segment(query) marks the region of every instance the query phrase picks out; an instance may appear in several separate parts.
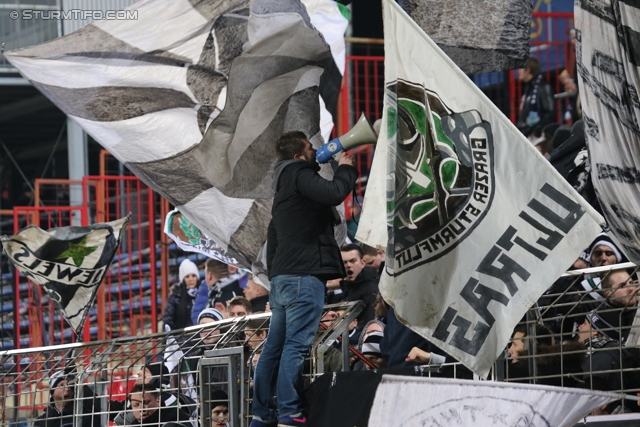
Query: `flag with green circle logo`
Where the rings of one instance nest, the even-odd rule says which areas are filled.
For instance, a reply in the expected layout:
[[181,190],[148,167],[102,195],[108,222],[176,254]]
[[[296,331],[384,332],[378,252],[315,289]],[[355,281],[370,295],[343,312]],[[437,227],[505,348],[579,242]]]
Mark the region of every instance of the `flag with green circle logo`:
[[394,307],[398,319],[479,374],[484,377],[509,340],[514,327],[548,287],[566,270],[599,232],[604,221],[547,162],[516,128],[395,2],[385,0],[385,99],[382,123],[356,238],[372,246],[385,247],[387,257],[379,288],[384,299]]

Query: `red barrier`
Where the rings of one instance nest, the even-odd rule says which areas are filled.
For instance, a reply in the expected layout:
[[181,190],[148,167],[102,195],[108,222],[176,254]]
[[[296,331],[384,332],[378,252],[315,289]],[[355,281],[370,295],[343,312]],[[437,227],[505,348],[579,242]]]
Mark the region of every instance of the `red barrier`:
[[[45,295],[40,286],[29,280],[21,283],[21,277],[16,271],[14,293],[16,312],[14,316],[16,336],[14,340],[16,349],[21,347],[21,313],[27,312],[28,347],[35,347],[54,343],[75,342],[75,335],[71,333],[69,339],[65,339],[65,332],[70,330],[62,316],[58,315],[52,303],[42,304]],[[73,225],[87,225],[87,216],[81,207],[60,206],[54,207],[34,206],[36,207],[14,207],[14,234],[24,227],[34,225],[46,230],[52,228]],[[21,289],[26,285],[27,297],[25,301],[21,297]]]
[[[158,196],[135,176],[121,176],[109,177],[84,177],[81,184],[84,200],[82,206],[52,206],[16,207],[12,210],[14,233],[29,225],[36,225],[43,229],[73,225],[83,225],[112,221],[131,213],[131,220],[113,264],[99,291],[97,303],[91,308],[82,340],[88,342],[93,337],[101,340],[157,332],[158,294],[158,273],[156,241],[162,232],[162,220],[156,216]],[[14,315],[15,323],[14,348],[33,347],[73,342],[76,338],[68,324],[49,301],[48,297],[37,284],[27,281],[16,272],[14,295],[16,311]],[[72,182],[64,180],[41,180],[37,186],[46,185],[68,186]],[[160,250],[167,251],[165,244]]]
[[98,309],[97,322],[99,339],[112,339],[121,336],[136,335],[140,333],[157,332],[157,296],[156,235],[161,232],[162,220],[156,225],[154,192],[135,176],[95,176],[84,178],[83,185],[89,197],[85,199],[84,207],[92,222],[110,222],[131,213],[131,220],[114,261],[113,265],[98,295]]

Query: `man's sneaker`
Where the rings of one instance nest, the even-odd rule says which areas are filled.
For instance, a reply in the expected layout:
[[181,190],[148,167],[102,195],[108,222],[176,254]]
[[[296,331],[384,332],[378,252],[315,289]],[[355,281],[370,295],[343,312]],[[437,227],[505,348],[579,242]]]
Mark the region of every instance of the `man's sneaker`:
[[289,427],[293,426],[298,427],[306,427],[307,425],[307,421],[306,417],[296,417],[286,416],[280,418],[278,423],[278,427]]
[[275,427],[278,425],[275,423],[268,424],[263,422],[262,421],[255,418],[253,418],[251,422],[249,427]]

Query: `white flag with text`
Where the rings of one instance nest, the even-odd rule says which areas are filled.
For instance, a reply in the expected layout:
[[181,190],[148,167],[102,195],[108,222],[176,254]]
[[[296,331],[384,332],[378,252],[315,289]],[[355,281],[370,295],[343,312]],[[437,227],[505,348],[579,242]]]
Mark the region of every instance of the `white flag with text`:
[[[542,427],[570,427],[595,409],[619,398],[615,393],[570,388],[486,381],[476,381],[433,378],[408,377],[384,375],[377,389],[369,421],[369,427],[385,427],[391,425],[395,427],[426,426],[488,426],[492,425]],[[402,407],[401,411],[394,410]]]
[[385,1],[385,102],[383,121],[357,238],[371,245],[387,247],[387,262],[380,284],[381,295],[395,308],[398,319],[484,377],[507,343],[514,327],[545,290],[573,263],[580,253],[601,230],[602,219],[551,166],[497,108],[407,15],[394,1]]

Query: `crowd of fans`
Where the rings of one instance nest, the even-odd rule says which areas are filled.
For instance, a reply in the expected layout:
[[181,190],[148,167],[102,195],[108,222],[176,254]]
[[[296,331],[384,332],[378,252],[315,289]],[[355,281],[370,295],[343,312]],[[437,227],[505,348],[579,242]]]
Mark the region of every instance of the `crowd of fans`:
[[[597,274],[585,274],[561,278],[552,285],[515,330],[502,362],[505,380],[552,385],[636,393],[640,386],[640,358],[636,314],[639,288],[634,270],[618,269]],[[381,369],[412,366],[439,365],[438,375],[472,379],[472,373],[459,364],[450,370],[456,360],[401,323],[378,292],[378,281],[384,265],[384,252],[361,244],[348,244],[340,248],[348,277],[327,284],[326,304],[354,301],[363,301],[365,309],[349,323],[350,370]],[[197,375],[199,358],[221,338],[225,327],[202,329],[195,343],[193,339],[180,343],[187,368],[173,367],[171,373],[162,362],[146,364],[141,368],[125,402],[111,401],[107,409],[110,421],[117,425],[150,425],[197,426],[199,419],[198,393],[188,391],[187,383],[197,384]],[[268,290],[250,276],[210,258],[205,265],[204,280],[199,284],[200,271],[194,263],[186,259],[180,266],[178,284],[174,286],[164,313],[166,330],[190,326],[196,319],[196,324],[218,323],[227,318],[239,318],[268,310]],[[58,371],[50,377],[50,404],[34,424],[38,427],[61,427],[70,423],[73,416],[73,388],[68,385],[75,373],[67,371]],[[615,265],[627,260],[608,236],[602,233],[578,258],[571,269]],[[256,366],[261,348],[268,335],[268,323],[261,319],[247,319],[240,337],[250,355],[249,364]],[[217,400],[212,403],[211,425],[228,426],[228,388],[223,386],[213,390]],[[80,420],[83,427],[97,425],[100,406],[90,387],[85,386]],[[342,371],[342,348],[337,340],[324,355],[324,372]],[[329,310],[320,321],[328,328],[335,322],[345,321],[344,310]],[[623,406],[618,402],[599,408],[598,414],[618,413]],[[625,412],[638,410],[636,403],[624,404]],[[225,372],[215,379],[221,384],[229,382]],[[200,303],[196,298],[206,294]],[[319,326],[319,335],[326,329]]]
[[[563,277],[549,288],[514,331],[503,360],[496,365],[505,380],[636,393],[640,388],[640,320],[636,317],[639,287],[635,271],[617,270]],[[385,261],[384,251],[361,244],[349,243],[340,248],[347,277],[326,282],[326,305],[361,300],[365,309],[348,323],[351,370],[378,369],[423,365],[440,365],[439,375],[472,378],[471,372],[461,366],[445,369],[456,360],[401,323],[377,290]],[[566,108],[562,123],[557,122],[556,102],[550,85],[545,81],[539,60],[531,57],[519,74],[523,87],[517,127],[552,165],[596,210],[601,211],[592,186],[578,91],[574,81],[566,70],[560,76]],[[203,273],[192,261],[185,259],[179,266],[179,281],[171,289],[163,317],[165,330],[170,331],[269,311],[269,289],[249,275],[214,259],[206,260]],[[168,380],[186,381],[179,365],[171,372],[161,363],[143,365],[125,402],[109,401],[109,419],[117,425],[164,424],[168,426],[197,426],[199,415],[197,393],[177,393]],[[68,385],[75,374],[69,371],[59,371],[50,376],[50,404],[33,425],[37,427],[61,427],[71,423],[73,416],[73,388]],[[570,269],[610,266],[626,262],[624,256],[607,234],[603,233],[583,252]],[[221,329],[202,329],[196,344],[190,340],[179,343],[188,361],[188,372],[196,373],[198,357],[217,342],[225,332]],[[255,367],[268,334],[268,324],[261,320],[248,320],[240,338],[251,355],[250,364]],[[221,387],[212,393],[210,424],[221,427],[229,425],[228,389]],[[85,388],[80,420],[83,427],[98,425],[94,414],[101,410],[89,386]],[[324,372],[343,370],[340,341],[336,341],[324,355]],[[621,411],[638,411],[638,404],[614,402],[599,409],[595,414],[609,414]],[[325,313],[318,335],[335,322],[344,321],[343,311],[338,310]],[[216,379],[222,383],[229,380],[223,375]]]

